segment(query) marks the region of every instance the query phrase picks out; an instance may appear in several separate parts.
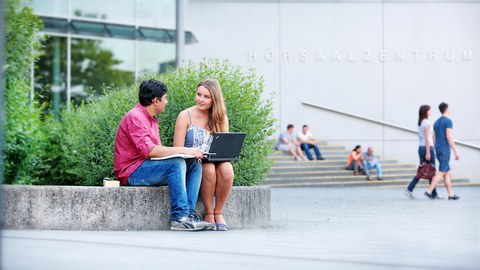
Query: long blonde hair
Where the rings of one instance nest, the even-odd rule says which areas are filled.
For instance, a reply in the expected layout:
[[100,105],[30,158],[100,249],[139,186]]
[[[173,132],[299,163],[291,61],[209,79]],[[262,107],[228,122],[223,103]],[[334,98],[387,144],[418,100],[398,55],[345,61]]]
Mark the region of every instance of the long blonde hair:
[[212,98],[212,105],[209,111],[209,117],[208,126],[210,130],[214,133],[221,132],[228,132],[227,117],[226,107],[225,106],[222,93],[221,88],[217,80],[213,79],[206,79],[198,84],[197,89],[202,86],[209,90]]

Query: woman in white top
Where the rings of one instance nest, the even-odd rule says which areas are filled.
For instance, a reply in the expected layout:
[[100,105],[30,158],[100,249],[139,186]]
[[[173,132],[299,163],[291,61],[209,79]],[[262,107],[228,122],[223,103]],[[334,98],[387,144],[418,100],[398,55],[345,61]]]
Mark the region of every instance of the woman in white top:
[[[426,161],[430,163],[435,166],[435,151],[433,145],[433,128],[430,121],[428,119],[430,115],[430,105],[422,105],[419,110],[418,130],[419,138],[419,145],[418,152],[420,164]],[[420,179],[415,176],[410,183],[405,191],[405,195],[411,199],[415,199],[415,196],[413,194],[413,190]],[[439,198],[435,188],[432,194],[434,198]]]
[[[207,79],[198,84],[196,98],[196,105],[181,112],[178,116],[176,123],[173,146],[195,147],[200,148],[203,152],[207,152],[210,148],[213,136],[217,132],[229,132],[229,123],[220,86],[217,80]],[[228,227],[222,214],[224,205],[230,193],[233,184],[234,174],[233,168],[231,162],[209,162],[202,159],[202,181],[200,191],[200,195],[205,207],[205,215],[204,220],[210,223],[214,223],[213,229],[221,231],[227,231]]]

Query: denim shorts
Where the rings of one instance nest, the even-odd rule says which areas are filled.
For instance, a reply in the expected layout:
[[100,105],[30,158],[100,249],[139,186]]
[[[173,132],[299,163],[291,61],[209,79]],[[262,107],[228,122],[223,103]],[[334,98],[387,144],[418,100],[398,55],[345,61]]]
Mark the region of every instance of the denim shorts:
[[439,171],[442,172],[448,172],[450,169],[449,160],[450,162],[450,151],[445,152],[437,151],[437,158],[439,162]]

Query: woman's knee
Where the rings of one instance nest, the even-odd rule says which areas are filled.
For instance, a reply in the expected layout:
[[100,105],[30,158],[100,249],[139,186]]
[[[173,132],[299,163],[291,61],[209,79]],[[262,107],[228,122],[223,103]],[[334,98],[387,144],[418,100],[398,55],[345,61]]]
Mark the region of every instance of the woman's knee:
[[202,178],[205,180],[214,180],[216,177],[216,172],[215,165],[212,163],[204,163],[202,166]]
[[216,166],[216,173],[219,178],[226,179],[233,179],[234,177],[234,173],[232,164],[229,162],[222,162]]

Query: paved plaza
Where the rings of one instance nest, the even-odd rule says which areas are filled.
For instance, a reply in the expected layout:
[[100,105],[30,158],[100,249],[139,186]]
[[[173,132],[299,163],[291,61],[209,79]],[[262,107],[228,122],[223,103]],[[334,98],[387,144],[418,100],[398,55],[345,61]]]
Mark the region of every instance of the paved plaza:
[[[226,232],[119,231],[2,231],[2,270],[37,269],[79,269],[83,270],[128,269],[371,269],[480,269],[480,187],[453,187],[461,199],[457,201],[439,200],[430,200],[422,195],[424,188],[415,189],[418,200],[410,200],[403,195],[403,189],[393,188],[294,188],[272,189],[272,227],[266,229],[244,230],[233,230]],[[440,187],[440,194],[446,196],[444,188]]]

